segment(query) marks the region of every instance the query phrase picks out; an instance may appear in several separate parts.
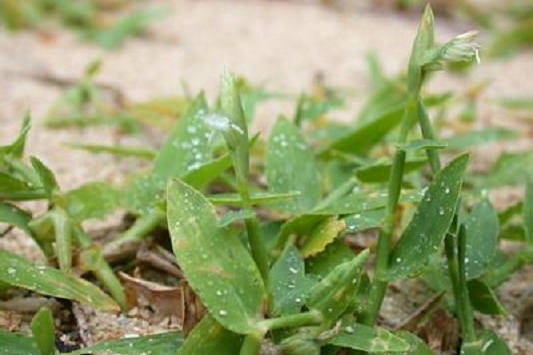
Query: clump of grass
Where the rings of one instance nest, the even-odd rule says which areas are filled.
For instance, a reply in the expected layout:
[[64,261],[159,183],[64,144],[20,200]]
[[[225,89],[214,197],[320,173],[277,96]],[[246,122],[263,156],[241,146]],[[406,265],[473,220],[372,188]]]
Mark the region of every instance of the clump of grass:
[[161,16],[161,11],[147,10],[137,10],[125,15],[118,15],[117,11],[129,5],[129,0],[107,1],[81,0],[72,1],[66,0],[0,0],[0,20],[7,29],[18,30],[29,28],[41,28],[47,19],[55,18],[69,28],[79,33],[81,37],[94,42],[106,48],[111,49],[119,47],[127,37],[140,34],[148,23]]
[[[384,78],[375,57],[369,58],[375,89],[356,121],[349,125],[329,123],[323,118],[343,101],[341,93],[322,88],[325,95],[301,94],[293,117],[279,116],[266,141],[248,131],[256,102],[268,96],[227,72],[222,75],[219,99],[210,107],[202,94],[189,98],[159,150],[145,151],[95,145],[81,145],[87,151],[139,156],[151,162],[150,170],[132,175],[124,186],[111,186],[103,182],[91,182],[69,191],[61,190],[52,171],[38,158],[23,159],[24,147],[30,127],[29,116],[23,120],[21,132],[11,144],[0,147],[0,221],[22,230],[40,246],[49,263],[38,266],[7,250],[0,253],[0,280],[2,288],[19,287],[53,297],[70,299],[100,308],[128,310],[129,304],[114,270],[125,269],[147,238],[158,231],[171,246],[182,275],[206,308],[206,315],[186,334],[175,333],[100,343],[70,354],[104,351],[115,354],[232,354],[252,355],[269,346],[284,354],[334,354],[343,353],[432,354],[433,348],[414,333],[384,329],[377,321],[389,282],[416,276],[427,285],[428,298],[435,306],[424,310],[428,316],[438,308],[444,308],[459,319],[460,337],[458,349],[447,349],[463,354],[511,354],[507,346],[496,334],[475,327],[474,312],[495,315],[505,312],[493,290],[514,271],[533,260],[533,188],[527,177],[531,174],[531,152],[503,155],[487,176],[468,172],[469,154],[461,151],[466,146],[515,137],[515,132],[492,130],[466,132],[472,141],[465,143],[465,133],[440,140],[439,128],[429,116],[432,107],[444,110],[450,103],[450,94],[427,95],[422,86],[431,74],[449,62],[476,60],[478,47],[471,32],[456,37],[441,46],[434,43],[434,18],[430,7],[425,8],[412,49],[406,77]],[[49,309],[41,309],[32,320],[32,338],[0,331],[0,339],[10,354],[54,354],[54,327]],[[121,207],[129,211],[134,223],[100,247],[82,227],[85,220],[103,217]],[[512,184],[527,184],[524,200],[504,211],[495,211],[485,189]],[[85,93],[95,91],[90,70],[79,86],[74,86],[79,110],[95,103]],[[48,211],[34,216],[17,205],[19,200],[48,200]],[[513,238],[523,244],[522,251],[507,257],[498,246],[501,238]],[[371,229],[380,232],[376,245],[363,244],[356,236]],[[158,117],[166,104],[143,105],[143,112]],[[108,293],[79,276],[90,273]]]

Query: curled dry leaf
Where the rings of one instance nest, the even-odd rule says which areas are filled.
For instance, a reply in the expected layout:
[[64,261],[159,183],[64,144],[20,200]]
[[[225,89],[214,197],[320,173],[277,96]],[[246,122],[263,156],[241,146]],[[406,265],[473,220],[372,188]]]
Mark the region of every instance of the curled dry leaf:
[[127,298],[130,305],[134,307],[145,308],[151,309],[153,312],[152,316],[158,321],[166,317],[175,317],[179,319],[183,319],[185,310],[183,292],[181,287],[170,287],[132,276],[120,271],[119,276],[123,283]]
[[184,334],[188,334],[204,316],[206,312],[204,307],[199,298],[184,280],[176,287],[165,286],[160,284],[142,279],[140,275],[132,276],[120,271],[119,275],[124,284],[125,291],[130,305],[143,309],[150,309],[153,313],[154,322],[157,322],[167,317],[171,317],[176,318],[178,323],[181,327]]

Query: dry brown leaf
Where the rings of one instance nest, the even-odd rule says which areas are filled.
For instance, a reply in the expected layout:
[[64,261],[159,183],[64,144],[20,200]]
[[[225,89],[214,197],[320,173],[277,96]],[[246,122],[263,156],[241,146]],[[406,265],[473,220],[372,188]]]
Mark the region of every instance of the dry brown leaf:
[[123,272],[119,272],[119,276],[123,282],[126,295],[130,305],[142,309],[149,309],[153,312],[152,316],[157,322],[166,317],[175,317],[178,319],[183,319],[185,310],[185,300],[182,287],[171,287],[145,280],[139,277],[133,277]]

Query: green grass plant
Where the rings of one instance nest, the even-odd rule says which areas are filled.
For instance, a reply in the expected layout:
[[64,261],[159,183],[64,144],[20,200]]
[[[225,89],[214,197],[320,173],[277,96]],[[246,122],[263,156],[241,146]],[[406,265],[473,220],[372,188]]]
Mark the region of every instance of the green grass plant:
[[[160,148],[138,148],[77,142],[72,148],[142,159],[150,168],[132,173],[122,186],[92,181],[71,190],[62,190],[51,170],[37,157],[24,158],[25,144],[30,128],[30,116],[23,118],[20,133],[11,143],[0,147],[0,222],[22,231],[37,243],[46,258],[46,265],[37,265],[14,253],[0,250],[0,290],[20,288],[105,309],[127,311],[130,306],[115,271],[128,269],[139,247],[151,236],[159,235],[173,252],[185,279],[206,308],[206,314],[187,335],[178,332],[98,343],[70,354],[229,354],[254,355],[269,347],[286,355],[321,354],[432,354],[434,349],[416,334],[383,327],[378,318],[390,283],[416,277],[426,285],[428,300],[438,296],[435,308],[425,310],[428,316],[438,307],[459,318],[460,333],[457,354],[510,355],[509,347],[494,333],[480,328],[473,320],[477,312],[494,316],[507,312],[496,296],[496,288],[517,270],[533,260],[533,189],[531,181],[531,152],[504,153],[486,175],[468,171],[470,155],[465,148],[518,136],[518,132],[497,128],[463,132],[442,137],[433,111],[443,111],[462,100],[451,100],[453,93],[428,94],[423,86],[433,73],[452,62],[476,60],[479,51],[474,32],[464,33],[441,45],[434,44],[434,18],[429,5],[422,15],[408,65],[407,75],[385,78],[375,57],[369,59],[374,90],[354,123],[329,123],[325,118],[346,99],[337,91],[324,89],[321,95],[300,94],[293,117],[280,115],[266,139],[249,132],[256,106],[263,99],[276,97],[226,72],[222,74],[218,99],[210,106],[203,93],[182,99],[160,100],[113,109],[113,114],[147,116],[155,118],[158,127],[170,113],[177,116]],[[32,337],[0,330],[1,354],[59,354],[53,343],[55,331],[50,310],[42,308],[31,323]],[[133,223],[101,244],[84,229],[84,221],[103,218],[119,209],[126,210]],[[95,71],[89,68],[83,80],[70,89],[69,109],[81,111],[96,106],[99,87],[92,82]],[[499,212],[490,201],[487,189],[519,184],[527,186],[524,199]],[[20,201],[45,200],[48,210],[35,215],[25,210]],[[508,239],[523,246],[518,253],[507,255],[500,247],[500,239]],[[364,243],[358,236],[370,234],[377,231],[376,242]],[[85,129],[68,124],[62,129]],[[86,280],[88,274],[99,286]]]

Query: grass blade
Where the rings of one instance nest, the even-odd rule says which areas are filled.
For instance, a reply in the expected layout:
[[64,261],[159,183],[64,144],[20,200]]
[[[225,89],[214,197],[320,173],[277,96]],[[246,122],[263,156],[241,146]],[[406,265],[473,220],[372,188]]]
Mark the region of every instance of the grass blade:
[[117,305],[112,299],[91,283],[80,278],[65,273],[59,270],[45,266],[37,266],[20,256],[4,250],[0,250],[0,281],[4,282],[11,285],[31,290],[35,292],[60,298],[71,299],[101,309],[114,310],[118,309]]
[[175,355],[177,350],[183,343],[183,336],[177,332],[169,332],[165,333],[134,338],[122,339],[99,342],[95,344],[67,354],[69,355],[107,354],[120,355]]
[[36,314],[33,318],[31,322],[31,328],[33,337],[40,351],[41,355],[56,355],[55,342],[55,338],[54,323],[52,313],[50,309],[46,307],[42,307]]

